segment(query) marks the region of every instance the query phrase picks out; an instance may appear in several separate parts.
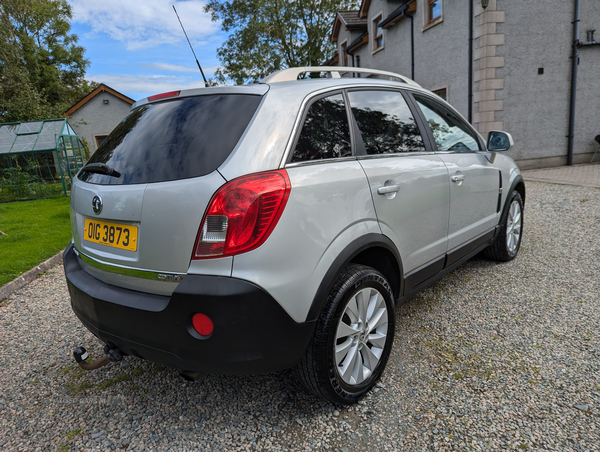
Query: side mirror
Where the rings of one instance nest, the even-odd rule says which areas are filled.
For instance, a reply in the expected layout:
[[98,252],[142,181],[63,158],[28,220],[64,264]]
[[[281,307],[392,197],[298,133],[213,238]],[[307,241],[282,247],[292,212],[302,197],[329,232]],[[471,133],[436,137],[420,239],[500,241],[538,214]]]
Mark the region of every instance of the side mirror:
[[508,151],[514,146],[514,142],[512,137],[510,133],[499,131],[490,131],[488,134],[487,144],[487,148],[489,152],[497,152]]

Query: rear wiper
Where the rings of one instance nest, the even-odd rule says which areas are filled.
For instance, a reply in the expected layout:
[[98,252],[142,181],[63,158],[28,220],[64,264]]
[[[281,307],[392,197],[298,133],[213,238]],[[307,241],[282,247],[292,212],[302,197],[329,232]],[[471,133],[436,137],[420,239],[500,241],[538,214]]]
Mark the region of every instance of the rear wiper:
[[89,163],[82,168],[82,171],[93,173],[103,174],[109,176],[118,178],[122,175],[116,170],[103,163]]

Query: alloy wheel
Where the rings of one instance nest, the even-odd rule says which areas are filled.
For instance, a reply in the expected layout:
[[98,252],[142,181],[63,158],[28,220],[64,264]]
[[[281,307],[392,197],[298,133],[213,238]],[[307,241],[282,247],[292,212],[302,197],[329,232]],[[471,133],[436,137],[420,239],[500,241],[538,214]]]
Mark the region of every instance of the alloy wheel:
[[516,254],[521,236],[522,222],[522,214],[521,207],[518,201],[514,199],[511,203],[507,220],[506,231],[506,243],[508,251],[512,254]]
[[383,295],[378,291],[370,286],[359,291],[350,298],[339,321],[336,333],[334,347],[335,363],[338,374],[345,383],[352,385],[359,385],[369,378],[375,370],[382,356],[387,338],[388,322],[388,310]]

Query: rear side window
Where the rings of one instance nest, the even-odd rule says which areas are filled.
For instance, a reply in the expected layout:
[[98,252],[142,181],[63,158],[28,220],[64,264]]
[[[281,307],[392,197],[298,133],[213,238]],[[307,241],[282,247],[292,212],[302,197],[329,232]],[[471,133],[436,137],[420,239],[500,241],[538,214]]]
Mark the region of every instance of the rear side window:
[[300,136],[292,157],[292,162],[298,162],[343,157],[352,155],[349,127],[345,105],[341,93],[318,100],[311,105],[307,113]]
[[480,150],[480,145],[474,133],[456,113],[437,102],[427,97],[414,95],[414,97],[422,111],[428,123],[439,151],[444,151],[467,152]]
[[425,147],[422,137],[412,113],[401,93],[396,91],[383,91],[352,91],[348,93],[351,109],[361,134],[367,154],[371,155],[413,152],[425,152]]
[[261,95],[208,95],[180,99],[142,106],[132,111],[110,134],[87,163],[103,163],[119,172],[121,176],[117,178],[95,173],[81,172],[78,177],[84,181],[97,184],[139,184],[175,180],[200,176],[213,172],[225,161],[246,129],[260,102]]

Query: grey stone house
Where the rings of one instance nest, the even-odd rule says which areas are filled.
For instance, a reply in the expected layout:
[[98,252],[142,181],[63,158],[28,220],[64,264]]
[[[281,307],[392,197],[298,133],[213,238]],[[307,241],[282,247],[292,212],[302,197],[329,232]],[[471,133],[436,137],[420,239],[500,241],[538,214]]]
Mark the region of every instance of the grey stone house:
[[[327,65],[368,67],[402,73],[446,99],[465,116],[469,117],[469,99],[472,99],[470,120],[485,138],[489,130],[505,130],[513,135],[516,144],[510,154],[522,169],[563,165],[567,163],[571,91],[575,1],[581,1],[579,58],[574,123],[572,163],[587,163],[599,147],[593,138],[600,133],[600,41],[600,8],[600,0],[484,0],[485,9],[481,0],[362,0],[359,10],[338,12],[334,20],[331,39],[337,46],[337,52]],[[469,2],[473,1],[472,82],[469,94]]]
[[100,85],[84,97],[65,112],[65,117],[69,117],[69,122],[77,134],[84,137],[89,148],[90,154],[93,154],[107,136],[129,113],[131,106],[135,101],[128,97],[104,84]]

